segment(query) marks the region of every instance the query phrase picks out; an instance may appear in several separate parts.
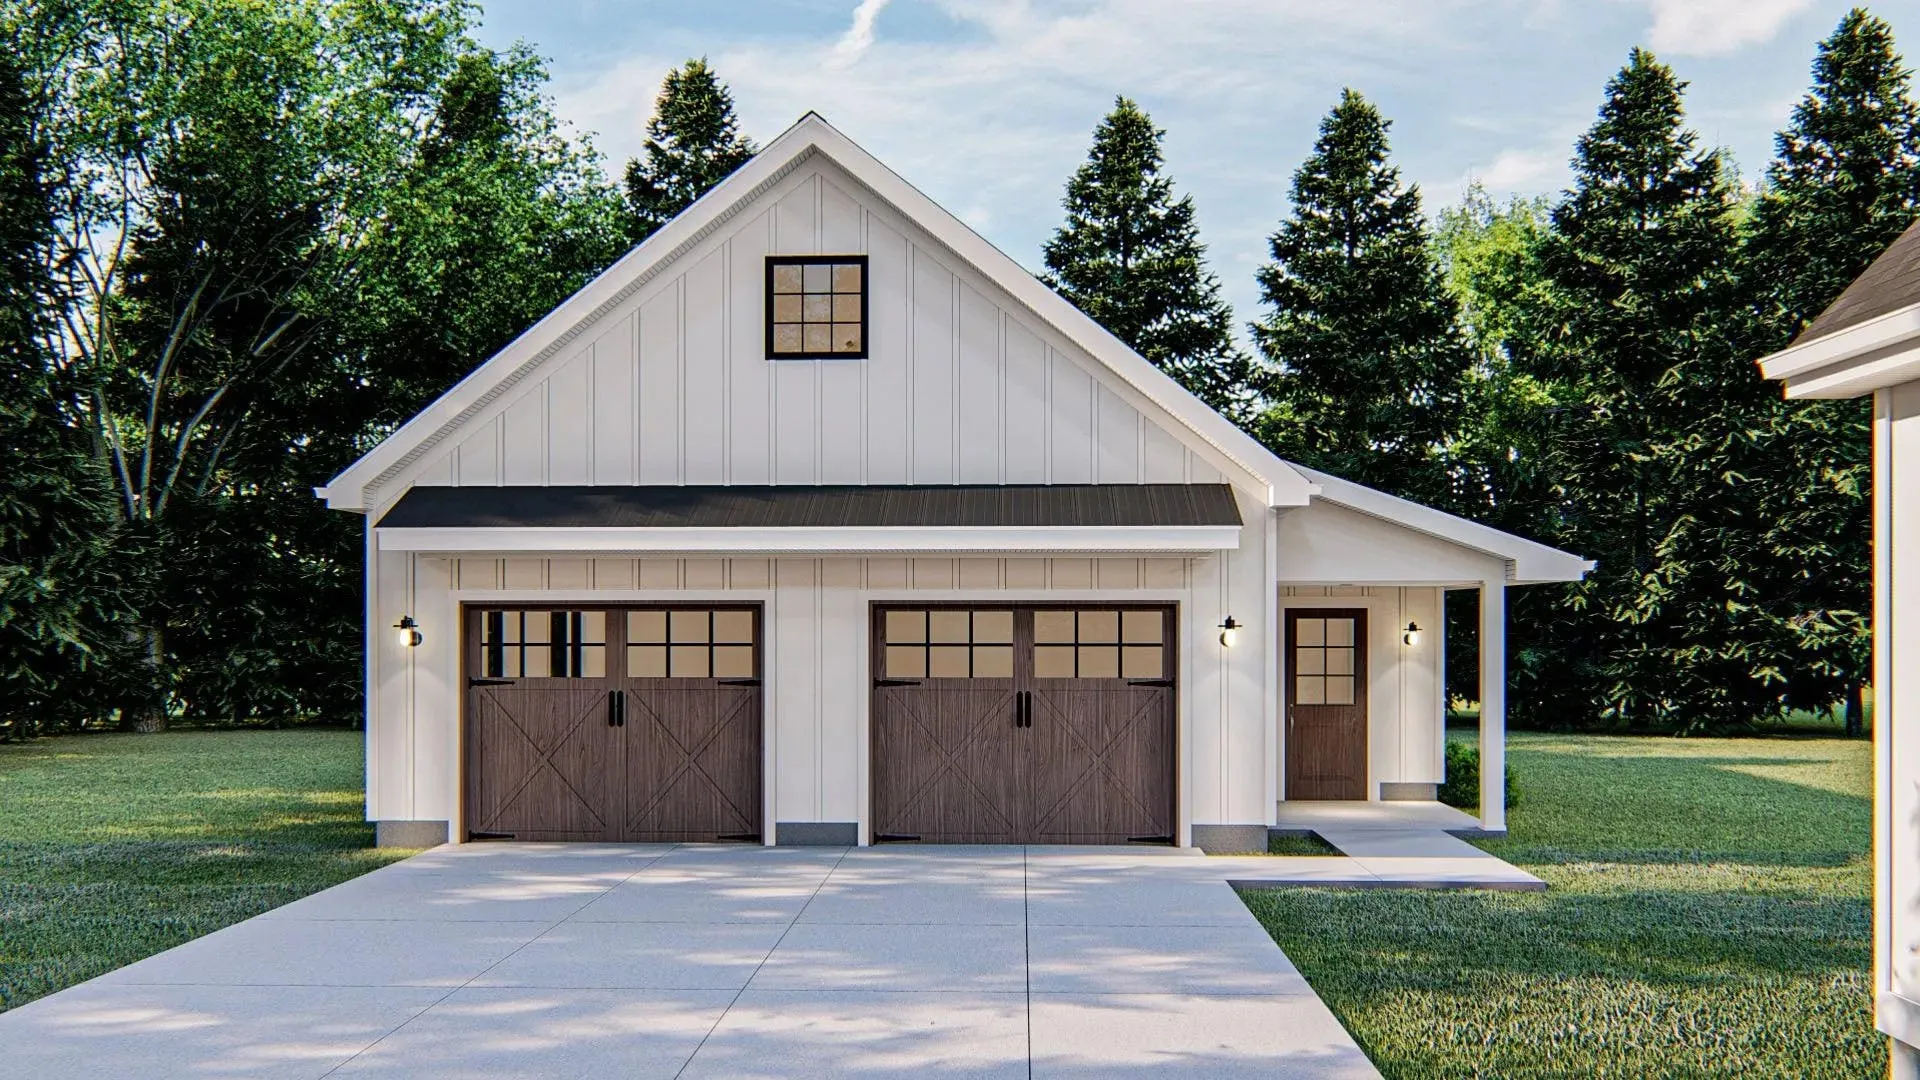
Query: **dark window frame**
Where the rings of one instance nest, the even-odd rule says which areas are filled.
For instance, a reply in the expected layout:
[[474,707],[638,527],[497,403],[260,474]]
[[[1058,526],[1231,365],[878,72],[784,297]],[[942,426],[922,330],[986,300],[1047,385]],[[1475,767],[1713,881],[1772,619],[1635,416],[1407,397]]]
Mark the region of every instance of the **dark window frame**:
[[[763,296],[764,345],[766,358],[770,361],[803,360],[867,360],[870,354],[870,311],[871,275],[868,256],[864,254],[770,255],[765,257]],[[860,319],[861,342],[858,351],[802,351],[776,352],[774,346],[774,280],[776,267],[787,265],[837,265],[857,265],[861,268]]]

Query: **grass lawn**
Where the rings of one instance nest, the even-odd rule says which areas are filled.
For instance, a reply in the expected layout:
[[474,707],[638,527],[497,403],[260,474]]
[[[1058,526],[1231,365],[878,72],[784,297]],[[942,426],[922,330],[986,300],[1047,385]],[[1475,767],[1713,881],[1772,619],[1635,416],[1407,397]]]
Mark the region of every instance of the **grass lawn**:
[[1676,739],[1514,734],[1508,745],[1524,801],[1509,814],[1509,835],[1479,845],[1549,882],[1544,893],[1293,890],[1248,891],[1247,903],[1387,1077],[1867,1077],[1886,1074],[1886,1051],[1871,1019],[1870,745],[1865,741],[1818,738]]
[[70,736],[0,747],[0,1010],[11,1008],[345,880],[407,853],[372,849],[372,828],[362,820],[362,734],[346,730],[297,730]]

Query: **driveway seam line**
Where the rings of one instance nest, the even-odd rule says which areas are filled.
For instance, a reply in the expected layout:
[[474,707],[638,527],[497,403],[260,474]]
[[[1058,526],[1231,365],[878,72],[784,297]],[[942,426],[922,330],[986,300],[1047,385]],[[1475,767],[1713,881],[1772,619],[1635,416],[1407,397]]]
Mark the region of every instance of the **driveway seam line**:
[[1030,869],[1029,862],[1030,848],[1022,847],[1023,891],[1023,939],[1025,947],[1025,961],[1026,991],[1025,996],[1027,1068],[1028,1080],[1032,1080],[1033,1066],[1032,1009],[1033,1003],[1033,992],[1031,976],[1031,935],[1032,925],[1029,908]]
[[[382,1035],[320,1075],[319,1080],[324,1080],[374,1048],[462,990],[468,987],[504,962],[564,924],[586,906],[601,898],[597,897],[552,923],[540,932],[460,984],[451,988],[447,992]],[[649,865],[660,858],[681,846],[675,845],[645,865]],[[632,877],[628,878],[609,886],[601,895],[605,894]]]
[[674,1075],[676,1080],[685,1073],[711,1036],[717,1029],[766,963],[798,922],[807,908],[844,861],[852,848],[845,848],[810,894],[808,898],[759,963],[737,991]]

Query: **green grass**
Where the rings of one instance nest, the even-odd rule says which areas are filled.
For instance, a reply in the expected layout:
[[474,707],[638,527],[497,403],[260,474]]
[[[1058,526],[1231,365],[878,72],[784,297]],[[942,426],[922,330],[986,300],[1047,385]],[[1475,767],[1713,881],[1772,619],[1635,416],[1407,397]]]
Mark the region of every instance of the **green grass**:
[[362,818],[362,735],[356,731],[312,730],[68,736],[0,747],[0,1010],[11,1008],[337,883],[407,854],[372,848],[372,829]]
[[1676,739],[1515,734],[1508,745],[1527,799],[1510,813],[1508,836],[1477,843],[1549,882],[1543,893],[1293,890],[1247,892],[1247,903],[1387,1077],[1865,1077],[1885,1074],[1887,1054],[1870,1018],[1870,745],[1863,741],[1820,738]]
[[1338,850],[1316,834],[1309,832],[1296,834],[1270,834],[1267,853],[1271,855],[1304,856],[1331,856],[1339,854]]

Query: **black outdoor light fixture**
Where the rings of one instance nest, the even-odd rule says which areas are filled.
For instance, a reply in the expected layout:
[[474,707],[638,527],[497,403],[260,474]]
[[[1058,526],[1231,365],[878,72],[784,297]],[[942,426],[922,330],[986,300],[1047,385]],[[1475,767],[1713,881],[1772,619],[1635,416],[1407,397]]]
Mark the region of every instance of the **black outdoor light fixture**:
[[419,646],[423,641],[423,636],[419,629],[416,620],[410,615],[403,615],[394,627],[399,633],[400,644],[404,647],[412,647]]
[[1232,648],[1237,640],[1238,631],[1243,624],[1239,623],[1229,614],[1219,626],[1220,630],[1219,639],[1222,646]]
[[1419,642],[1421,629],[1416,622],[1410,620],[1403,632],[1403,642],[1408,646],[1416,646]]

